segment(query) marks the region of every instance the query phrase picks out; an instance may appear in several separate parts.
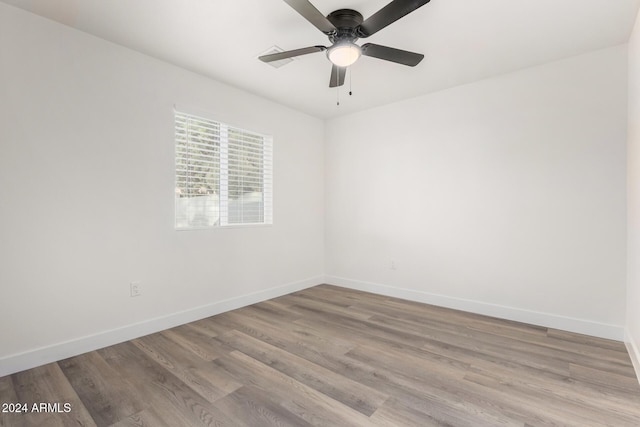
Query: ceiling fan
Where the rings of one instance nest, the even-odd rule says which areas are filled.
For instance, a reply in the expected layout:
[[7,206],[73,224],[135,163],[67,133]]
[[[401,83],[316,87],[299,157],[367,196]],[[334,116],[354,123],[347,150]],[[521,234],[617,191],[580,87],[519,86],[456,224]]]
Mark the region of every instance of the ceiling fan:
[[415,66],[423,59],[424,55],[376,44],[369,43],[359,46],[354,43],[360,38],[369,37],[387,26],[431,1],[429,0],[394,0],[365,20],[359,12],[349,9],[340,9],[332,12],[326,17],[307,0],[283,0],[328,37],[332,44],[329,48],[320,45],[259,56],[262,62],[270,62],[318,52],[326,51],[329,59],[332,63],[332,68],[329,87],[343,86],[345,80],[346,68],[356,62],[361,55],[377,58],[409,66]]

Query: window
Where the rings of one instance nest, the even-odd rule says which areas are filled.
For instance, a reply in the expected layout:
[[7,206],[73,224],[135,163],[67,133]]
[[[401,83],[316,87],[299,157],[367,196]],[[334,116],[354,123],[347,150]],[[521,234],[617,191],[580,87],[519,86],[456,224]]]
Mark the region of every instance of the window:
[[175,141],[176,147],[175,168],[176,174],[175,225],[176,229],[189,229],[250,224],[272,224],[272,142],[271,137],[240,129],[213,120],[175,111]]

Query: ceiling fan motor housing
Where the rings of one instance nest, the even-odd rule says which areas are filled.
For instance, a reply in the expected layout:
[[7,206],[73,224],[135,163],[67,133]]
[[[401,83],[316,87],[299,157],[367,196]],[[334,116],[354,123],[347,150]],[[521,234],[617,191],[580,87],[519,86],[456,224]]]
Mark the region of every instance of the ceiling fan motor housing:
[[343,42],[343,41],[354,42],[360,37],[357,32],[357,28],[363,21],[363,16],[357,11],[349,9],[340,9],[330,13],[326,18],[336,27],[337,31],[332,33],[328,34],[329,39],[332,43]]

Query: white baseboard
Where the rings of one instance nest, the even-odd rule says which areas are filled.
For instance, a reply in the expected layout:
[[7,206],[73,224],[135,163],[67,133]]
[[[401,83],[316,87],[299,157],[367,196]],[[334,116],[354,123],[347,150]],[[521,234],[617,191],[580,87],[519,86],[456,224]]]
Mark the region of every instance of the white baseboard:
[[326,283],[353,289],[414,301],[495,317],[510,320],[598,337],[620,341],[624,340],[624,327],[596,322],[553,314],[533,311],[512,307],[497,305],[484,302],[459,298],[400,288],[379,284],[332,276],[325,276]]
[[640,382],[640,343],[636,342],[626,330],[625,335],[625,344],[626,346],[636,373],[636,376]]
[[201,319],[301,290],[324,283],[324,276],[317,276],[308,279],[229,299],[133,324],[124,327],[106,331],[92,335],[0,358],[0,377],[95,350]]

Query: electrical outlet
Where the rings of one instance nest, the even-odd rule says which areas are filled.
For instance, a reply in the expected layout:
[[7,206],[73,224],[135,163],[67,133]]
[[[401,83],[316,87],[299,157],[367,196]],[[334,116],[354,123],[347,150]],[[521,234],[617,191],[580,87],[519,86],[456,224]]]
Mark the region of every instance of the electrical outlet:
[[393,270],[397,270],[397,267],[395,261],[392,260],[390,264],[390,269]]
[[130,296],[132,297],[136,297],[141,295],[141,283],[138,281],[134,282],[131,282],[130,285]]

